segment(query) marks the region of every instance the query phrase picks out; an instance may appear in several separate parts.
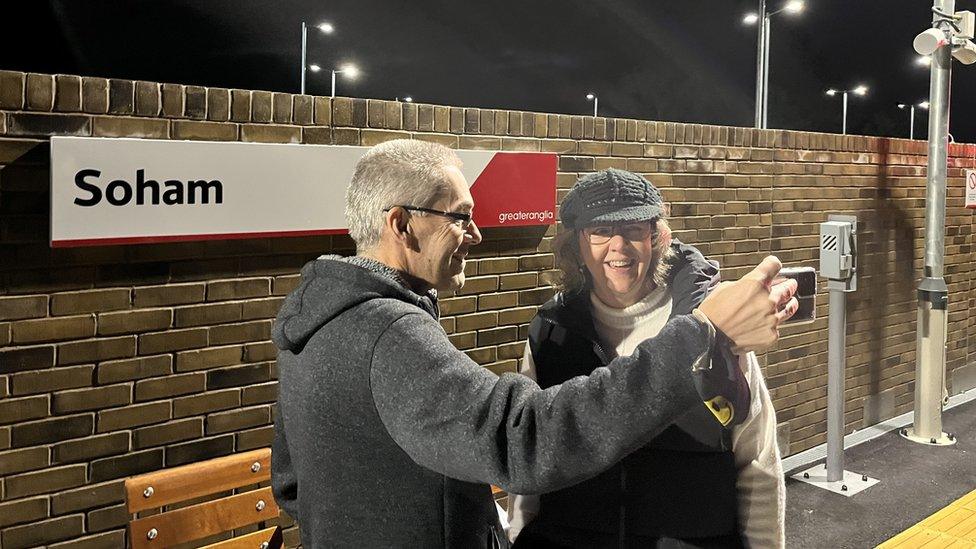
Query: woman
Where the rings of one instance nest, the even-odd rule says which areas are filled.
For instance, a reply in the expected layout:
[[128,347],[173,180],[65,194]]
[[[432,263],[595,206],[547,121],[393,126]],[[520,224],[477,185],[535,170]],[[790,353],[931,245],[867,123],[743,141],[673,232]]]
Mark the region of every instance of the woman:
[[[606,472],[574,486],[539,496],[513,495],[509,500],[510,537],[519,547],[783,547],[785,487],[777,445],[775,413],[754,353],[736,357],[726,350],[726,361],[737,363],[748,380],[751,394],[739,399],[740,407],[692,408],[661,433]],[[589,372],[619,355],[629,355],[640,341],[657,334],[671,316],[691,313],[718,280],[718,269],[692,247],[673,240],[666,218],[666,208],[658,190],[642,176],[611,168],[581,178],[562,203],[559,217],[565,229],[555,238],[557,264],[562,273],[561,292],[542,307],[533,322],[520,372],[537,380],[543,388]],[[568,366],[586,362],[585,369]]]

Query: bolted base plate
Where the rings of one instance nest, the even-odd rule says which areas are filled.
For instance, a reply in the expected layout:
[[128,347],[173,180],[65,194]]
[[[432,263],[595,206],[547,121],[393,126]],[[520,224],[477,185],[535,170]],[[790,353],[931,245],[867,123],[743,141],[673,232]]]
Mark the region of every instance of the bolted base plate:
[[828,482],[826,464],[819,464],[793,475],[792,478],[844,496],[850,497],[880,482],[878,479],[874,479],[861,474],[845,470],[841,480]]
[[901,429],[899,432],[902,437],[913,442],[927,445],[938,446],[947,446],[954,445],[956,442],[954,435],[942,432],[938,438],[927,437],[923,437],[916,435],[913,427]]

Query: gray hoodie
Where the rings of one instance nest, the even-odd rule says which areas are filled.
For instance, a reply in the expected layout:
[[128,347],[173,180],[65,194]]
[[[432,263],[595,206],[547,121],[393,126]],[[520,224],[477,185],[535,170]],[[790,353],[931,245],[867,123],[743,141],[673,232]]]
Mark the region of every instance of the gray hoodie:
[[272,463],[272,486],[279,505],[299,523],[304,547],[506,547],[488,483],[525,495],[552,491],[593,477],[651,439],[700,398],[693,382],[691,365],[711,348],[708,328],[690,315],[673,318],[656,337],[641,344],[631,356],[618,358],[607,366],[543,391],[527,377],[508,373],[498,377],[452,346],[437,318],[436,297],[412,292],[391,269],[368,259],[331,256],[312,261],[302,269],[302,282],[284,301],[272,335],[277,347],[280,390]]

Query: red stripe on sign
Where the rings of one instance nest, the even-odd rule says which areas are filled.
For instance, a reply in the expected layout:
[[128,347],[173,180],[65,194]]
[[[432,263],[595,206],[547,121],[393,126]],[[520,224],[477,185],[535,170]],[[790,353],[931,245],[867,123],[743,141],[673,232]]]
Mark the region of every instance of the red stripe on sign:
[[51,240],[51,248],[66,248],[90,246],[163,243],[203,241],[208,240],[229,240],[263,238],[298,237],[347,234],[349,229],[326,229],[322,230],[284,231],[235,233],[184,235],[132,237],[61,240]]
[[555,224],[557,158],[555,154],[543,153],[500,153],[496,154],[471,186],[471,193],[475,202],[474,221],[481,227],[544,225]]

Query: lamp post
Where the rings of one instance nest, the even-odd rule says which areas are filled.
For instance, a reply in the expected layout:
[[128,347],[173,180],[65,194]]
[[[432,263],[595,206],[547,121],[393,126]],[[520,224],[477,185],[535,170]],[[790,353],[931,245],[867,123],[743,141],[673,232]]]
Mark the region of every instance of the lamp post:
[[848,94],[851,93],[860,96],[866,95],[868,88],[862,84],[850,90],[838,90],[831,88],[826,91],[826,95],[833,97],[839,93],[842,94],[842,101],[843,105],[842,112],[842,134],[846,135],[847,121],[847,108]]
[[589,101],[593,101],[594,106],[593,107],[593,116],[596,117],[598,116],[598,97],[593,93],[588,93],[585,98]]
[[780,8],[771,12],[767,12],[766,0],[760,0],[760,9],[758,13],[750,13],[744,16],[743,23],[749,25],[758,23],[757,56],[756,91],[755,106],[755,127],[761,129],[767,128],[768,112],[769,49],[770,31],[770,18],[784,11],[789,13],[796,14],[803,10],[804,4],[803,0],[791,0],[787,2]]
[[[909,104],[901,103],[897,105],[899,109],[905,110],[904,109],[908,108],[910,112],[910,139],[914,139],[914,128],[915,104]],[[928,109],[929,104],[926,100],[921,102],[916,105],[922,109]]]
[[345,74],[347,78],[355,79],[359,72],[358,68],[351,64],[347,64],[339,69],[331,69],[331,97],[335,98],[336,90],[336,74]]
[[[300,92],[304,95],[305,91],[307,60],[307,25],[305,21],[302,22],[301,43],[301,83]],[[330,23],[324,22],[317,25],[318,29],[325,34],[330,34],[334,31],[334,27]],[[313,72],[317,72],[317,69],[310,67],[308,68],[312,68]]]

